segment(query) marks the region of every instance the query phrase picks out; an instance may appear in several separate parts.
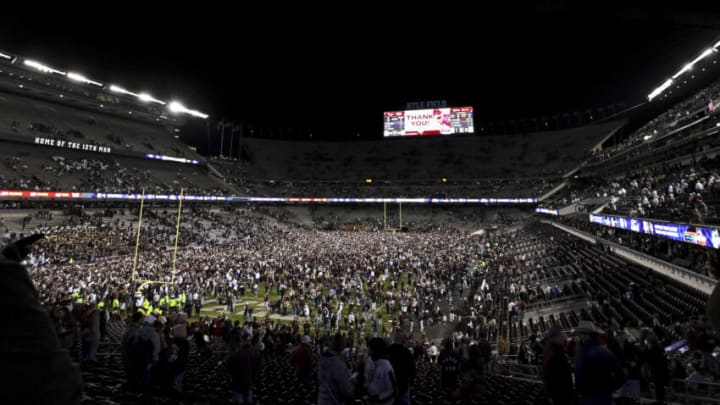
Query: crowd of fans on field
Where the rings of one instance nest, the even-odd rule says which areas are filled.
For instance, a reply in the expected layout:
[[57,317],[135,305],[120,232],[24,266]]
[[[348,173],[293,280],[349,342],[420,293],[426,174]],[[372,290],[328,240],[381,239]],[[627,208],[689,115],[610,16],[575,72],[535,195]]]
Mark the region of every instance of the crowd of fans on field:
[[[552,264],[553,249],[525,251],[526,247],[552,242],[536,228],[482,239],[456,233],[323,232],[280,227],[268,221],[194,210],[190,221],[196,224],[174,259],[167,232],[151,230],[143,241],[136,268],[136,279],[175,283],[148,285],[136,296],[132,282],[133,254],[121,256],[115,245],[133,229],[118,219],[91,219],[86,223],[46,230],[49,238],[39,243],[28,260],[30,275],[51,317],[62,346],[69,350],[79,341],[82,361],[95,362],[99,344],[106,338],[108,323],[129,319],[122,340],[121,350],[127,377],[124,389],[146,391],[161,385],[181,392],[189,356],[223,350],[230,355],[221,367],[231,374],[234,399],[247,402],[258,385],[257,370],[264,356],[290,354],[299,386],[321,382],[317,398],[324,403],[366,395],[370,403],[393,403],[411,395],[412,371],[420,360],[439,363],[439,384],[452,397],[470,396],[493,372],[493,345],[501,357],[511,351],[528,363],[542,358],[535,341],[529,347],[508,345],[499,327],[504,322],[522,322],[524,305],[543,299],[542,277],[531,276]],[[566,374],[545,374],[549,396],[573,398],[576,392],[586,397],[611,395],[626,380],[610,368],[592,371],[612,357],[603,348],[602,333],[583,323],[577,330],[575,368],[560,350],[561,331],[552,331],[541,344],[549,352],[546,367],[575,371],[575,386],[567,385]],[[426,334],[432,328],[458,327],[441,345]],[[154,229],[173,215],[160,213],[149,228]],[[660,344],[647,336],[649,354]],[[652,368],[652,355],[640,363]],[[599,354],[583,358],[577,355],[586,351]],[[652,374],[642,381],[661,382]],[[387,339],[395,339],[397,346],[388,348]],[[586,381],[603,381],[603,385],[592,385]]]

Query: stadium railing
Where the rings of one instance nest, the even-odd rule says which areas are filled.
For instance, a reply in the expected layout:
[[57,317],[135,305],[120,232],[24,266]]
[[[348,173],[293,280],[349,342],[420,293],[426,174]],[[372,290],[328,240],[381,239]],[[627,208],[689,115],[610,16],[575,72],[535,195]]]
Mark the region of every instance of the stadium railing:
[[689,404],[700,404],[704,405],[715,404],[720,404],[720,383],[702,382],[693,382],[681,379],[673,379],[670,384],[671,394],[676,403]]
[[533,365],[519,364],[506,356],[496,359],[494,366],[495,374],[499,376],[517,378],[533,381],[540,381],[540,371],[538,366]]

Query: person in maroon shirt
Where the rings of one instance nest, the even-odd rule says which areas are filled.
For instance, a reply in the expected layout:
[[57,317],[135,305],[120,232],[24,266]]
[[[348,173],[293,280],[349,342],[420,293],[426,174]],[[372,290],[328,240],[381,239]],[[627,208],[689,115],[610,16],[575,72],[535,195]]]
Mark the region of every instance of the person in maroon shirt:
[[239,349],[228,358],[227,363],[227,369],[232,377],[231,387],[233,394],[233,402],[253,404],[253,387],[257,382],[260,372],[260,357],[259,352],[250,344],[250,335],[244,332],[241,336],[241,344]]
[[303,335],[301,343],[294,351],[293,356],[296,374],[299,384],[308,385],[312,384],[312,375],[313,361],[312,350],[310,346],[312,339],[307,335]]

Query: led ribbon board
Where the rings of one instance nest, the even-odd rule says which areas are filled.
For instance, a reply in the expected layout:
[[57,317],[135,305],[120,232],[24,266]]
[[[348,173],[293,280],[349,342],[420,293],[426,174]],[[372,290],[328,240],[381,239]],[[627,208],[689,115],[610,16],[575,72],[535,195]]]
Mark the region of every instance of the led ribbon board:
[[[322,197],[318,198],[310,197],[264,197],[238,196],[184,195],[182,200],[193,201],[218,201],[256,203],[331,203],[335,204],[352,203],[399,203],[422,204],[536,204],[538,198],[358,198]],[[101,200],[141,200],[141,193],[102,193],[14,190],[0,190],[0,199],[55,199],[59,198],[68,199]],[[144,198],[148,200],[178,200],[181,196],[174,194],[145,194]]]
[[686,224],[679,224],[662,221],[631,218],[626,217],[591,214],[589,217],[589,222],[609,227],[650,235],[682,242],[716,249],[720,248],[720,229],[712,227],[705,227]]

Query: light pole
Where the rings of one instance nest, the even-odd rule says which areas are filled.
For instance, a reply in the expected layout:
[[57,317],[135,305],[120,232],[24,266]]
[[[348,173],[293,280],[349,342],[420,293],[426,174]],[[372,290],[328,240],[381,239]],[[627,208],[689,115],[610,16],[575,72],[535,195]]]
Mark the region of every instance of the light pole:
[[233,156],[233,145],[234,137],[235,127],[234,123],[231,123],[230,128],[231,126],[230,138],[230,140],[229,155],[231,159]]
[[220,123],[221,127],[221,131],[220,150],[220,157],[224,156],[223,155],[224,134],[224,133],[226,125],[224,121],[221,121]]

